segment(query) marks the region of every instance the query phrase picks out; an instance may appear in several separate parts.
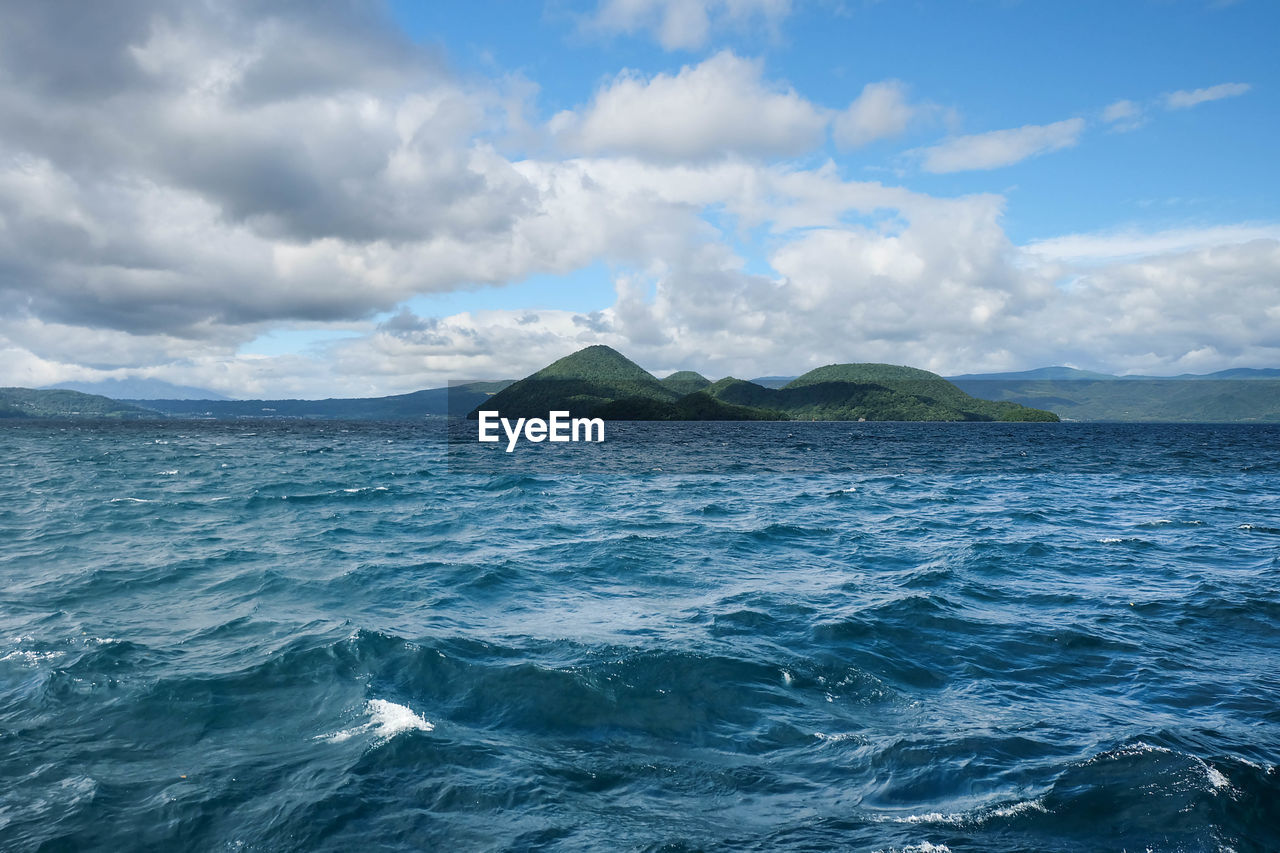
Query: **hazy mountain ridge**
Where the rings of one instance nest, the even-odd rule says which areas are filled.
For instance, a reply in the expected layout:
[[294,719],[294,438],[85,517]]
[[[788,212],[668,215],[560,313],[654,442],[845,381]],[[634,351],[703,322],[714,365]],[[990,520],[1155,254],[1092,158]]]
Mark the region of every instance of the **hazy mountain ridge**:
[[126,379],[108,379],[96,381],[69,381],[47,386],[38,390],[69,390],[108,397],[117,400],[143,400],[162,399],[185,400],[228,400],[226,396],[204,388],[176,384],[153,378],[130,378]]
[[1065,419],[1087,421],[1205,422],[1280,422],[1280,378],[1251,375],[1239,378],[1131,378],[1039,380],[999,379],[953,379],[954,384],[966,392],[992,400],[1001,400],[1049,409]]
[[333,398],[322,400],[139,400],[130,402],[164,416],[203,418],[232,418],[255,417],[280,418],[316,418],[366,420],[400,420],[430,417],[462,416],[510,383],[510,379],[456,384],[446,388],[427,389],[406,394],[372,398]]
[[0,418],[103,418],[124,419],[150,417],[154,414],[131,404],[101,396],[63,389],[32,389],[12,387],[0,388]]
[[[746,381],[729,377],[713,382],[695,371],[679,371],[659,380],[613,350],[615,357],[608,380],[634,383],[624,405],[602,388],[562,385],[558,396],[592,396],[613,418],[748,419],[780,414],[795,419],[857,419],[859,406],[873,407],[882,414],[896,407],[899,419],[931,419],[928,415],[957,415],[951,409],[999,418],[1000,410],[988,407],[1015,404],[1050,411],[1065,419],[1087,421],[1213,422],[1280,422],[1280,368],[1238,368],[1207,374],[1184,374],[1176,377],[1118,376],[1059,366],[1024,371],[942,377],[910,367],[884,373],[891,365],[829,365],[798,377],[768,376]],[[0,418],[83,417],[314,418],[369,420],[398,420],[465,415],[516,381],[469,382],[386,397],[268,400],[114,398],[66,389],[0,388]],[[859,398],[819,386],[833,377],[842,381],[892,379],[893,388],[863,389]],[[572,355],[534,374],[565,383],[575,382]],[[894,397],[894,390],[932,399],[939,408],[931,412],[931,404]],[[703,394],[676,407],[676,403],[694,393]],[[780,399],[769,392],[792,388]],[[958,391],[978,404],[953,396]]]

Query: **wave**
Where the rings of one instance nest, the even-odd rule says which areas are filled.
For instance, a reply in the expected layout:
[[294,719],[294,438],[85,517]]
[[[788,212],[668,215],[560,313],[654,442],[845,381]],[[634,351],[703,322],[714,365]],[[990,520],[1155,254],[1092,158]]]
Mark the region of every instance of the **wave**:
[[382,743],[403,732],[414,731],[431,732],[436,727],[406,706],[380,699],[371,699],[365,704],[364,711],[370,718],[366,723],[327,735],[317,735],[317,739],[340,743],[362,734],[369,734],[376,743]]

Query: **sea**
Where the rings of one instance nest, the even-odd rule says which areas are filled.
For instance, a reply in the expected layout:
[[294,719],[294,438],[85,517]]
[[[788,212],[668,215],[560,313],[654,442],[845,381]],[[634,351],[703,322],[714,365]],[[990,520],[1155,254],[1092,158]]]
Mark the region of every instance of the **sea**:
[[765,423],[609,423],[601,444],[481,445],[468,437],[475,423],[172,420],[139,422],[0,421],[0,849],[7,851],[911,851],[1238,851],[1280,851],[1280,425]]

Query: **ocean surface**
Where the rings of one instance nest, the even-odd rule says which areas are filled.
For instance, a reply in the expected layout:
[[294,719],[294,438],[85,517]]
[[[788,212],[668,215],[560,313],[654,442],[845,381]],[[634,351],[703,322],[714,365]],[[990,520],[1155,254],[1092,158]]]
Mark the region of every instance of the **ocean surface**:
[[0,848],[6,851],[617,850],[675,851],[1278,851],[1280,834],[1280,426],[1021,424],[612,424],[602,445],[521,445],[510,455],[469,441],[446,448],[439,424],[300,422],[9,423],[0,421]]

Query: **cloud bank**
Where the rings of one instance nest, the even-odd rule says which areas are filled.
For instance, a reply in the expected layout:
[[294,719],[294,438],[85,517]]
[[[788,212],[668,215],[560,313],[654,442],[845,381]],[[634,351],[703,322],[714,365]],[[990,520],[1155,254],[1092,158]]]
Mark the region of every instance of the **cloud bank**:
[[[373,5],[135,3],[127,6],[23,4],[9,8],[0,38],[0,384],[35,386],[73,379],[144,376],[249,396],[320,396],[394,393],[445,384],[452,377],[519,376],[581,346],[608,342],[656,371],[690,367],[715,376],[792,372],[835,361],[889,361],[954,372],[1068,362],[1112,370],[1183,371],[1280,362],[1279,234],[1272,224],[1145,233],[1073,235],[1016,246],[1002,227],[1005,199],[996,193],[940,197],[846,174],[822,154],[827,139],[850,150],[901,134],[928,109],[895,80],[865,84],[844,108],[819,105],[769,76],[763,63],[724,51],[666,74],[616,74],[578,108],[541,123],[527,83],[462,78],[431,52],[408,42]],[[596,309],[578,312],[537,306],[432,316],[405,306],[417,297],[604,268],[609,290]],[[947,139],[917,154],[927,173],[993,169],[1077,144],[1086,123],[1077,118]],[[787,4],[609,3],[599,10],[661,33],[674,13],[694,15],[669,43],[694,43],[701,11],[711,28],[745,15],[780,20]],[[280,328],[332,330],[345,336],[287,355],[248,355],[249,342]],[[517,153],[507,142],[516,131],[535,140]]]

